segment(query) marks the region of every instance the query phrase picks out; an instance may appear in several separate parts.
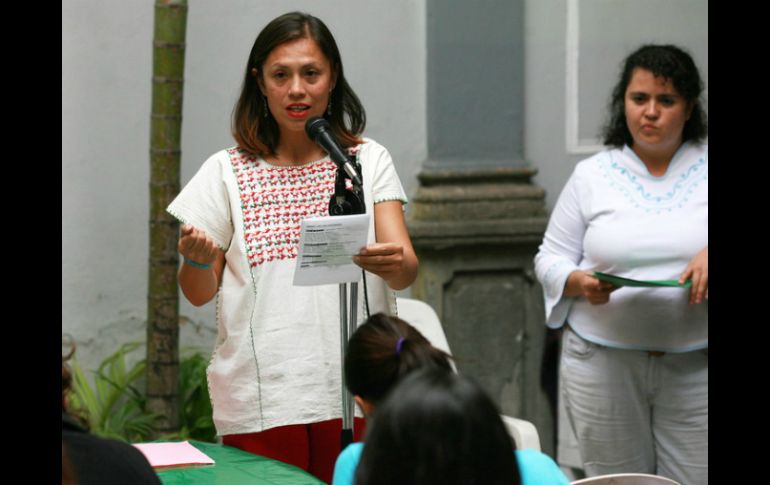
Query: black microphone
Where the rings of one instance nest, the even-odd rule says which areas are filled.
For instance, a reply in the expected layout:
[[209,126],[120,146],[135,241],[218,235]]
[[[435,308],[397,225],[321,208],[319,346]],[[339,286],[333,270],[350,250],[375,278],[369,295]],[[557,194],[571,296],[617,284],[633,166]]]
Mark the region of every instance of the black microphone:
[[362,181],[356,170],[345,153],[334,138],[331,132],[331,127],[328,121],[320,117],[313,117],[308,119],[305,126],[305,130],[310,139],[314,141],[329,153],[330,157],[337,165],[342,167],[355,184],[360,187],[362,185]]

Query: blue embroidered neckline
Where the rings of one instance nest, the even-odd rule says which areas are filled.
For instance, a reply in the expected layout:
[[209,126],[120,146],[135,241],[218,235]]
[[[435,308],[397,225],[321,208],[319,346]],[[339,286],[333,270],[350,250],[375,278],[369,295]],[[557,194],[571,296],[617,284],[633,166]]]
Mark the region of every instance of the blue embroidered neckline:
[[[630,169],[625,166],[615,150],[610,150],[605,157],[601,157],[599,163],[611,187],[618,189],[635,207],[651,212],[661,213],[683,207],[696,187],[702,182],[708,179],[707,153],[699,157],[677,175],[672,185],[669,176],[678,170],[674,165],[683,155],[682,149],[676,154],[663,177],[644,176],[636,174]],[[646,170],[643,164],[639,159],[642,169]]]

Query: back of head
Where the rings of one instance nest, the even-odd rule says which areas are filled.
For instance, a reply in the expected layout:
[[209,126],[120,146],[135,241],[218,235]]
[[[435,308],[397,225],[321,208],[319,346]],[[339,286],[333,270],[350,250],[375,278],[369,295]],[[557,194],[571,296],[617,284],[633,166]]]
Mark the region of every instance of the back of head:
[[66,363],[71,357],[74,353],[74,345],[70,352],[62,355],[62,411],[67,411],[67,395],[70,391],[72,384],[72,375],[70,369]]
[[619,80],[613,90],[610,106],[610,118],[603,130],[604,144],[612,146],[632,145],[633,139],[626,125],[624,104],[626,91],[636,68],[652,72],[654,76],[670,81],[677,93],[685,99],[687,103],[693,107],[692,114],[685,124],[682,135],[683,141],[704,139],[708,134],[707,117],[701,106],[700,98],[704,87],[699,71],[692,58],[685,50],[674,45],[642,45],[625,58]]
[[73,378],[72,371],[67,363],[75,355],[76,345],[74,340],[70,335],[62,334],[62,412],[67,414],[77,422],[81,427],[88,429],[88,420],[76,410],[69,409],[68,400],[70,394],[73,388]]
[[448,354],[432,346],[428,340],[415,328],[400,318],[378,313],[373,315],[356,330],[348,342],[345,358],[345,373],[346,385],[351,392],[377,405],[401,378],[415,370],[425,367],[435,367],[448,371],[452,370]]
[[433,368],[416,371],[402,380],[379,408],[367,435],[366,444],[356,471],[356,484],[363,485],[394,484],[402,485],[434,483],[451,484],[517,484],[521,482],[514,453],[515,444],[508,434],[494,404],[478,385],[470,379],[447,371]]

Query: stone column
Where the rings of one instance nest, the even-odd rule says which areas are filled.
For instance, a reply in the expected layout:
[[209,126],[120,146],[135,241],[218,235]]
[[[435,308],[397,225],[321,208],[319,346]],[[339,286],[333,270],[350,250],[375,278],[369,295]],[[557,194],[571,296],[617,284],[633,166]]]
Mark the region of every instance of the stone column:
[[420,272],[412,288],[412,296],[432,305],[440,317],[459,371],[477,379],[506,414],[533,422],[539,431],[542,450],[553,455],[553,420],[540,380],[544,335],[542,291],[534,276],[533,259],[547,223],[543,189],[530,183],[536,171],[523,160],[523,77],[524,61],[523,0],[498,0],[477,2],[427,0],[428,95],[428,157],[419,176],[420,185],[413,199],[408,225],[420,262]]

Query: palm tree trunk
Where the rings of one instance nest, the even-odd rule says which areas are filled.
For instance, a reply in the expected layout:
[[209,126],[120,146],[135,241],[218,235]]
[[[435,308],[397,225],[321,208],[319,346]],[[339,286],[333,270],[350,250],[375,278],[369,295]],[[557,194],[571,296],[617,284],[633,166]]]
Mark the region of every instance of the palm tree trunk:
[[150,243],[147,309],[147,385],[146,390],[148,411],[161,415],[157,431],[161,433],[177,431],[179,426],[178,370],[179,366],[179,308],[177,275],[178,257],[176,247],[178,236],[178,222],[164,210],[179,192],[180,181],[181,135],[184,61],[187,8],[187,0],[156,0],[154,23],[152,100],[150,159]]

